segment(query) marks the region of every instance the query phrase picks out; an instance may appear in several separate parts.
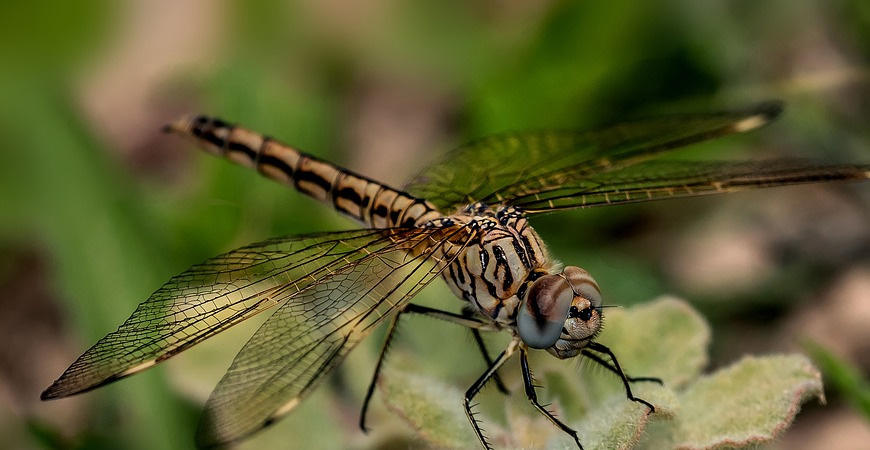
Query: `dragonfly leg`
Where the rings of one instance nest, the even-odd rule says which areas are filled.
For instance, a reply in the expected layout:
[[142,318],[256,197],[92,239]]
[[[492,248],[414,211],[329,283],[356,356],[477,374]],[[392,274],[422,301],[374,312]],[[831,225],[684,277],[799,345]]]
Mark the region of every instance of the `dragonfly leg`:
[[652,382],[664,385],[663,381],[659,378],[655,377],[632,377],[620,372],[620,371],[610,363],[596,354],[584,349],[582,352],[583,355],[609,370],[618,376],[624,377],[629,383],[638,382]]
[[462,315],[414,304],[408,304],[402,312],[419,314],[453,323],[472,329],[488,331],[493,331],[498,330],[490,324],[469,316]]
[[[613,352],[607,347],[596,342],[592,342],[587,345],[586,349],[582,350],[582,354],[590,359],[606,368],[620,377],[623,383],[626,393],[628,399],[645,405],[649,408],[649,413],[655,412],[655,407],[650,403],[633,395],[630,386],[630,382],[644,381],[655,382],[663,385],[662,379],[651,377],[628,377],[621,368]],[[589,351],[592,350],[606,355],[610,357],[612,364],[599,356]]]
[[399,311],[393,318],[390,324],[385,341],[382,347],[377,361],[372,379],[367,389],[361,409],[359,425],[362,431],[367,434],[370,430],[365,424],[368,407],[374,392],[375,386],[379,376],[386,354],[394,336],[396,334],[398,322],[403,312]]
[[563,431],[571,436],[575,441],[578,447],[582,450],[583,446],[580,442],[577,432],[555,417],[555,415],[538,402],[534,382],[528,362],[527,357],[527,351],[524,349],[520,349],[520,360],[526,394],[529,400],[537,410]]
[[[393,318],[388,330],[387,336],[380,352],[373,376],[366,393],[361,410],[359,426],[365,434],[370,430],[365,426],[367,412],[369,404],[374,392],[376,383],[378,379],[386,357],[387,352],[398,329],[398,322],[402,315],[408,313],[413,313],[448,321],[470,328],[473,332],[477,333],[481,329],[489,329],[490,325],[479,320],[473,318],[414,304],[408,304],[405,308],[396,314]],[[484,351],[484,356],[487,361],[489,367],[492,365],[488,354]]]
[[[482,337],[479,329],[470,328],[472,335],[485,362],[487,367],[492,366],[493,361]],[[497,372],[493,377],[493,381],[495,382],[498,389],[503,395],[510,395],[510,391],[506,387]],[[473,317],[474,312],[469,309],[463,309],[463,315],[466,317]]]
[[[475,341],[476,342],[485,362],[488,367],[492,365],[493,361],[486,347],[479,330],[477,329],[471,329],[471,332]],[[509,395],[510,391],[505,386],[497,372],[493,374],[493,380],[495,383],[498,390],[505,395]]]
[[479,421],[474,417],[472,401],[473,399],[485,385],[494,376],[497,371],[513,354],[519,345],[519,340],[512,340],[506,349],[498,355],[491,365],[487,369],[466,392],[464,397],[463,404],[466,414],[479,440],[485,449],[491,450],[492,448],[484,434]]

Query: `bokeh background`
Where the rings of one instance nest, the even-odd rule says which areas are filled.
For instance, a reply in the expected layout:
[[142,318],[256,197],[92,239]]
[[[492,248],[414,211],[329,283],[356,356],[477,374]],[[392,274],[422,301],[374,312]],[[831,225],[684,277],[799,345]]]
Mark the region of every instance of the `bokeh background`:
[[[812,157],[831,162],[870,161],[870,3],[865,0],[806,0],[524,1],[326,0],[314,1],[102,0],[11,2],[0,8],[0,448],[189,448],[204,399],[257,324],[244,324],[150,371],[79,397],[41,404],[38,394],[80,353],[127,318],[136,306],[171,276],[208,257],[268,237],[353,227],[333,212],[252,173],[200,153],[183,141],[160,134],[160,126],[186,112],[208,112],[285,140],[309,152],[396,185],[441,152],[485,133],[536,128],[582,128],[653,113],[705,111],[778,97],[788,104],[784,118],[762,131],[697,146],[684,154],[702,158]],[[581,211],[545,216],[534,224],[561,260],[583,266],[595,275],[611,304],[630,305],[670,292],[690,300],[713,322],[712,369],[745,354],[800,350],[813,341],[826,371],[828,406],[809,404],[776,448],[865,448],[870,439],[870,402],[866,383],[870,359],[870,185],[824,185]],[[384,331],[364,343],[322,388],[289,417],[240,448],[415,448],[424,445],[374,396],[368,437],[356,429],[358,411]],[[411,318],[393,352],[411,360],[423,371],[464,389],[484,370],[466,333],[446,324]],[[459,305],[442,285],[427,289],[422,300],[454,309]],[[502,371],[509,385],[522,396],[515,362]]]

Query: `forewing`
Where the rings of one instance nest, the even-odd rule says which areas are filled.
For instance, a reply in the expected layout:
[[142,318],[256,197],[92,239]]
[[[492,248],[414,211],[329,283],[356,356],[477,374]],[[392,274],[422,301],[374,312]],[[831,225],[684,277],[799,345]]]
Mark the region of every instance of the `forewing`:
[[826,165],[804,160],[768,160],[770,161],[729,162],[649,161],[626,167],[620,170],[593,175],[582,179],[569,180],[552,188],[543,188],[523,193],[516,193],[508,202],[530,214],[573,208],[578,208],[670,198],[730,192],[748,189],[817,182],[858,180],[870,178],[870,165]]
[[421,238],[417,250],[408,251],[400,246],[384,249],[371,257],[343,267],[326,279],[281,306],[260,328],[240,352],[209,398],[197,435],[197,445],[211,447],[235,441],[270,424],[293,409],[358,342],[372,331],[375,326],[403,306],[450,262],[451,256],[443,257],[442,252],[449,246],[453,255],[475,237],[474,232],[462,226],[443,229],[418,229],[414,232]]
[[286,300],[345,267],[395,246],[396,242],[411,241],[422,238],[413,233],[403,235],[394,230],[358,230],[274,239],[235,250],[208,260],[173,278],[138,306],[130,318],[116,330],[100,340],[75,361],[42,395],[43,399],[58,398],[86,391],[145,369],[182,351],[209,337]]
[[482,139],[448,153],[443,159],[423,171],[407,184],[406,190],[413,195],[429,200],[442,211],[448,213],[462,206],[480,201],[490,204],[508,204],[513,197],[530,191],[557,187],[567,183],[641,162],[664,152],[698,142],[734,133],[748,131],[767,124],[781,112],[781,104],[772,102],[754,106],[741,111],[673,116],[629,122],[590,132],[553,131],[504,134]]

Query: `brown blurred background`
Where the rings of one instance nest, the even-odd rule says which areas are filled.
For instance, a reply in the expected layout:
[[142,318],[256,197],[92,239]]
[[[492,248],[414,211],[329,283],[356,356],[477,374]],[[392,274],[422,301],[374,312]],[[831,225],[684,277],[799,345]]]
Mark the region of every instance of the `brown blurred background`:
[[[346,0],[298,1],[83,1],[6,1],[0,9],[0,285],[0,448],[189,448],[203,401],[256,324],[239,327],[149,372],[76,398],[41,404],[38,394],[83,350],[119,325],[161,283],[197,261],[244,244],[274,236],[348,228],[354,225],[307,199],[159,133],[161,125],[187,112],[204,112],[235,121],[373,177],[398,185],[433,156],[472,138],[499,131],[538,128],[584,128],[643,114],[713,110],[778,97],[788,104],[784,118],[762,131],[698,146],[685,154],[693,158],[810,157],[832,162],[870,161],[870,3],[865,0],[667,0],[662,2]],[[559,258],[592,271],[613,304],[628,305],[670,292],[688,299],[708,317],[714,328],[711,370],[747,353],[805,350],[811,341],[826,375],[828,406],[809,404],[776,448],[867,448],[870,434],[870,193],[868,185],[823,185],[546,215],[534,224]],[[245,443],[242,448],[408,448],[422,445],[375,397],[370,421],[375,431],[367,437],[356,429],[357,412],[383,335],[368,340],[316,395],[278,425]],[[417,357],[421,370],[465,389],[482,368],[460,363],[473,348],[463,332],[424,320],[407,327],[396,350]],[[447,307],[459,306],[441,285],[424,293]]]

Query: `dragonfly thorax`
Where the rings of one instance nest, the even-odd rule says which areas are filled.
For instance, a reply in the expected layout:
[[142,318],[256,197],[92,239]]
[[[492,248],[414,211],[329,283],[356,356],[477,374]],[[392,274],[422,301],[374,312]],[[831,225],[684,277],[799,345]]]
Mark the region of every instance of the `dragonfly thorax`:
[[469,302],[472,310],[499,326],[510,327],[515,326],[516,315],[520,301],[518,295],[533,272],[550,272],[554,266],[548,255],[545,245],[520,211],[510,207],[502,207],[495,211],[476,203],[447,218],[452,223],[469,225],[480,229],[476,239],[463,248],[443,273],[443,277],[456,296]]
[[497,326],[511,329],[531,348],[544,349],[560,359],[576,356],[597,334],[601,327],[601,295],[598,285],[588,272],[578,267],[568,266],[559,271],[557,266],[549,257],[545,245],[528,222],[522,211],[514,207],[504,206],[494,210],[481,202],[465,206],[459,213],[437,220],[441,226],[462,224],[480,230],[476,239],[460,251],[442,275],[454,294],[470,303],[471,309]]

